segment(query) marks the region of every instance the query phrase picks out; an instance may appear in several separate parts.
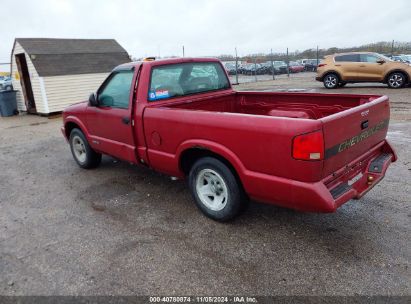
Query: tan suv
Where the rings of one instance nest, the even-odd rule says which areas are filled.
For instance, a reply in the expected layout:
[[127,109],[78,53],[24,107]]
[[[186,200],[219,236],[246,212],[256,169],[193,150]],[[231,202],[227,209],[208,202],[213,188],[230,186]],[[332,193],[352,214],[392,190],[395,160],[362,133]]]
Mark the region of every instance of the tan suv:
[[371,82],[386,83],[391,88],[400,88],[409,83],[411,79],[411,66],[405,63],[397,62],[393,61],[387,57],[376,53],[366,52],[357,52],[353,53],[342,53],[328,56],[318,65],[316,81],[322,81],[327,89],[333,89],[343,86],[348,83]]

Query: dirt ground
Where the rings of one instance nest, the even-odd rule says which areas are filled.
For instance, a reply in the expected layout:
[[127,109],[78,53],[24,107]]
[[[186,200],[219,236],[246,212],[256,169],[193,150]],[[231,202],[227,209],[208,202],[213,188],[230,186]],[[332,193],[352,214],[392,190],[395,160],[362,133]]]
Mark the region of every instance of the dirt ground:
[[60,132],[61,118],[55,119],[26,115],[0,119],[0,294],[9,295],[245,295],[411,295],[410,267],[411,249],[410,208],[411,148],[411,88],[391,90],[382,85],[352,85],[333,91],[326,91],[320,83],[314,81],[310,72],[289,78],[280,77],[276,80],[238,85],[237,89],[279,90],[296,89],[332,93],[388,94],[392,103],[392,118],[388,136],[398,152],[399,160],[391,166],[384,180],[360,200],[347,202],[334,214],[301,213],[273,206],[253,203],[245,214],[231,223],[220,224],[206,218],[196,208],[184,181],[172,181],[169,177],[104,156],[101,167],[94,170],[82,170],[76,165]]

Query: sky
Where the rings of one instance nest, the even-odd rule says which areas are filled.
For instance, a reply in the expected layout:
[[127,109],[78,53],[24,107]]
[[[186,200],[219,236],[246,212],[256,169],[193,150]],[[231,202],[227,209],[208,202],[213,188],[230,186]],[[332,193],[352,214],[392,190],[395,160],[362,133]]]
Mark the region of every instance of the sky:
[[[114,38],[134,57],[182,55],[183,44],[186,56],[215,56],[223,54],[233,54],[236,46],[240,55],[274,52],[284,52],[287,47],[292,51],[313,48],[346,47],[381,41],[411,41],[411,0],[388,1],[384,0],[257,0],[172,0],[168,1],[154,0],[35,0],[31,1],[11,0],[0,0],[0,17],[3,29],[0,33],[0,63],[9,62],[14,38]],[[5,66],[0,65],[0,70],[4,70]]]

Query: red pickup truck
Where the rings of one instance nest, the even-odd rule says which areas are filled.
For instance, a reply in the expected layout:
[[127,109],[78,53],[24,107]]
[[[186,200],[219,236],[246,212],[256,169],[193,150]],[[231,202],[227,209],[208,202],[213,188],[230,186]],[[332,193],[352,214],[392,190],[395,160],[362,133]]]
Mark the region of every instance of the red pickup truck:
[[99,165],[102,153],[135,164],[140,164],[174,177],[187,178],[194,200],[203,213],[213,219],[221,221],[229,220],[244,210],[249,198],[303,211],[318,212],[332,212],[348,200],[360,198],[383,178],[389,165],[398,158],[386,138],[390,114],[389,101],[386,96],[333,94],[258,92],[238,92],[233,90],[226,73],[220,61],[208,58],[182,58],[128,63],[115,68],[97,91],[87,101],[72,105],[64,110],[62,132],[68,141],[75,160],[81,168],[93,168]]

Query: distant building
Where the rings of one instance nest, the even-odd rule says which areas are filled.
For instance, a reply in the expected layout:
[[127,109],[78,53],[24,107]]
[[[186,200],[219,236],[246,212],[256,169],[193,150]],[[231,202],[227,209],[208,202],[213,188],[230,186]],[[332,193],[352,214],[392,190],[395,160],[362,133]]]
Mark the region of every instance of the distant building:
[[32,113],[47,114],[61,111],[67,106],[78,101],[87,100],[90,93],[95,92],[99,86],[115,66],[130,61],[128,53],[114,39],[60,39],[38,38],[17,38],[14,43],[11,56],[11,69],[13,88],[18,91],[17,95],[18,109]]

